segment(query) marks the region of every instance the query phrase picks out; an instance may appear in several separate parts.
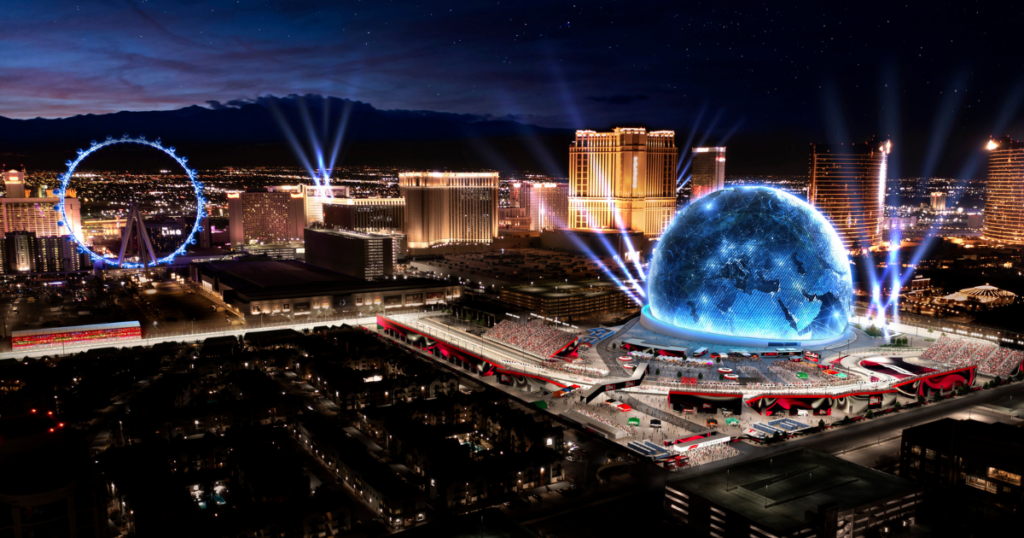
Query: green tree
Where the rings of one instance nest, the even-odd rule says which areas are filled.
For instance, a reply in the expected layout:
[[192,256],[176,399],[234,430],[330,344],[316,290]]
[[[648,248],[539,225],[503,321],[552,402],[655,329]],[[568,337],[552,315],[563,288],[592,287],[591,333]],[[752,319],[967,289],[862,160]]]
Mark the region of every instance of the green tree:
[[702,373],[698,373],[698,380],[703,380],[703,375]]
[[681,371],[677,371],[677,378],[680,378],[680,380],[682,376],[682,372]]
[[819,419],[818,426],[819,429],[824,429],[825,427],[825,423],[823,419]]
[[865,417],[869,419],[873,418],[874,415],[873,410],[870,409],[866,412]]
[[660,373],[660,368],[658,369],[656,369],[655,375],[658,376],[662,375]]
[[896,403],[895,401],[893,408],[896,410],[900,410],[901,408],[902,407],[900,402],[898,400]]
[[720,381],[724,380],[724,374],[719,374],[719,379]]

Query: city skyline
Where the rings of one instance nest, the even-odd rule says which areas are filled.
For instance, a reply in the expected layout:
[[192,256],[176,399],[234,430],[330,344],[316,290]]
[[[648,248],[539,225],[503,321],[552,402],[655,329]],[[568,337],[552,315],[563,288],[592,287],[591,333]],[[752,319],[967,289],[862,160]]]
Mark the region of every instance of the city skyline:
[[[772,159],[812,142],[854,142],[872,132],[890,138],[900,150],[889,165],[897,176],[932,175],[967,177],[980,170],[974,144],[991,136],[1024,137],[1020,104],[1024,96],[1024,76],[997,50],[1012,50],[1012,19],[996,4],[976,6],[906,4],[896,9],[856,10],[844,5],[753,7],[741,4],[729,9],[708,5],[653,7],[665,16],[645,19],[613,5],[502,3],[487,9],[490,26],[485,33],[471,23],[486,8],[397,4],[352,7],[341,4],[251,5],[207,0],[183,5],[81,5],[62,1],[43,10],[36,3],[8,2],[5,15],[20,22],[5,37],[8,53],[0,61],[6,87],[0,115],[6,118],[49,118],[134,111],[174,110],[194,105],[231,112],[248,103],[265,103],[290,95],[334,96],[391,113],[430,111],[453,118],[504,120],[566,130],[640,124],[693,135],[698,146],[730,145],[737,166],[744,166],[746,152],[773,166]],[[589,47],[608,28],[623,39],[643,35],[647,52],[633,59],[619,42],[593,52]],[[927,10],[938,27],[916,24],[921,10]],[[272,121],[267,133],[284,142]],[[617,64],[629,77],[603,68]],[[105,132],[84,134],[84,140],[114,133]]]
[[443,4],[432,0],[211,0],[86,3],[0,0],[0,174],[0,536],[378,538],[392,535],[513,538],[603,536],[819,537],[1002,536],[1024,527],[1024,73],[1018,44],[1024,4],[1004,2],[878,4],[533,0]]

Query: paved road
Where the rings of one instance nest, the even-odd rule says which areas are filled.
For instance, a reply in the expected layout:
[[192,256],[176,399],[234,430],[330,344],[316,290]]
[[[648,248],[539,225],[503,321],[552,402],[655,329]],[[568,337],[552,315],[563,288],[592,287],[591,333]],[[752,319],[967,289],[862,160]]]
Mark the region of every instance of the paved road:
[[630,330],[640,321],[640,317],[637,317],[624,324],[617,332],[601,341],[595,348],[598,352],[598,356],[604,361],[610,372],[619,372],[623,371],[616,358],[622,354],[610,349],[611,343],[625,335]]
[[653,418],[661,419],[663,421],[674,425],[695,434],[703,433],[710,430],[707,427],[688,421],[672,414],[644,403],[622,391],[616,392],[616,398],[631,406],[635,410],[643,413]]
[[892,437],[904,429],[948,417],[960,419],[973,415],[973,407],[984,405],[1011,394],[1024,396],[1024,384],[1017,383],[997,389],[976,392],[969,395],[907,411],[903,411],[881,418],[861,422],[807,437],[768,446],[747,446],[742,456],[705,464],[696,469],[685,469],[672,474],[672,479],[681,478],[694,474],[724,468],[744,461],[798,448],[809,448],[826,453],[840,455],[845,450],[850,452],[862,447],[866,447]]
[[1017,383],[992,390],[979,391],[965,397],[960,397],[934,404],[929,404],[921,408],[910,410],[844,427],[823,434],[785,443],[785,445],[803,446],[831,454],[867,445],[892,436],[904,429],[967,412],[969,408],[989,403],[1003,396],[1024,393],[1024,384]]

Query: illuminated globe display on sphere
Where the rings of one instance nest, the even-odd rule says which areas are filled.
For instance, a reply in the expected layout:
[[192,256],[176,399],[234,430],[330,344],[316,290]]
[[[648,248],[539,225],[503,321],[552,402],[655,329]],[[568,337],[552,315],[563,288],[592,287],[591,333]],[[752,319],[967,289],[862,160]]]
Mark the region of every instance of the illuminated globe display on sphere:
[[655,251],[648,278],[649,315],[663,323],[690,332],[750,339],[767,339],[778,343],[838,340],[847,329],[852,297],[852,280],[848,258],[838,235],[825,218],[808,204],[785,192],[765,187],[740,187],[721,190],[701,198],[679,212],[662,237]]

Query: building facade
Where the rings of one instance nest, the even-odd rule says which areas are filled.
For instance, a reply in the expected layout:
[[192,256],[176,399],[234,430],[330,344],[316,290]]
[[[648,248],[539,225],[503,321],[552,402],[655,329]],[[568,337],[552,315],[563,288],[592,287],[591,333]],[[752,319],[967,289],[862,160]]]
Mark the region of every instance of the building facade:
[[810,161],[810,179],[808,193],[808,202],[824,215],[836,230],[847,251],[861,251],[883,242],[884,201],[886,188],[887,160],[892,145],[887,141],[882,143],[871,141],[863,144],[852,144],[835,147],[812,143]]
[[338,230],[318,229],[310,229],[306,230],[306,263],[363,279],[370,279],[393,275],[397,259],[397,254],[392,236],[387,235]]
[[1024,433],[1021,429],[1005,424],[946,418],[903,430],[900,454],[900,476],[923,486],[947,491],[958,498],[967,499],[1008,512],[1018,512],[1024,505],[1024,489],[1021,484],[1024,471],[1020,456],[1024,448]]
[[463,287],[431,279],[418,278],[386,279],[371,283],[309,264],[293,261],[261,261],[219,262],[190,265],[191,278],[207,292],[217,294],[234,312],[246,316],[278,315],[304,316],[356,314],[362,316],[393,309],[446,303],[462,296]]
[[807,449],[796,449],[733,465],[714,473],[706,473],[668,483],[665,488],[664,512],[666,520],[690,530],[689,535],[719,538],[863,538],[867,536],[887,536],[893,530],[911,526],[917,518],[917,507],[923,500],[921,489],[906,480]]
[[4,180],[5,186],[5,196],[8,198],[25,198],[24,170],[20,170],[12,169],[5,172]]
[[1005,137],[999,140],[989,141],[989,162],[986,203],[985,202],[983,237],[988,240],[1006,244],[1024,244],[1024,143]]
[[942,192],[932,192],[930,196],[930,206],[933,211],[945,211],[946,207],[946,193]]
[[599,132],[588,130],[579,130],[570,149],[569,216],[568,227],[572,229],[612,229],[641,232],[650,237],[659,237],[670,221],[675,211],[676,157],[674,131],[647,131],[643,128],[616,128],[611,132]]
[[522,197],[525,201],[530,220],[529,229],[537,231],[546,229],[563,228],[568,226],[569,189],[568,184],[558,183],[523,183],[522,188]]
[[328,228],[337,228],[367,233],[376,232],[401,233],[405,226],[405,200],[401,198],[334,198],[322,203],[322,221]]
[[73,189],[69,189],[64,203],[69,222],[65,224],[60,212],[53,210],[61,199],[57,197],[25,197],[24,171],[8,170],[4,176],[6,196],[0,199],[0,228],[3,232],[22,231],[33,232],[38,236],[61,236],[81,233],[81,205]]
[[16,231],[6,233],[0,244],[0,274],[65,272],[82,270],[91,267],[88,255],[78,252],[78,246],[70,236],[49,236],[39,237],[33,232]]
[[408,249],[422,249],[444,245],[489,245],[498,234],[498,172],[466,173],[442,172],[404,172],[399,174],[399,187],[406,206],[405,226]]
[[726,153],[726,147],[694,147],[692,151],[692,169],[690,182],[692,191],[690,201],[692,202],[706,195],[724,188]]
[[302,240],[305,227],[305,196],[300,192],[276,192],[265,189],[254,189],[244,192],[232,192],[227,194],[229,215],[229,232],[230,242],[233,248],[248,244],[293,242]]

